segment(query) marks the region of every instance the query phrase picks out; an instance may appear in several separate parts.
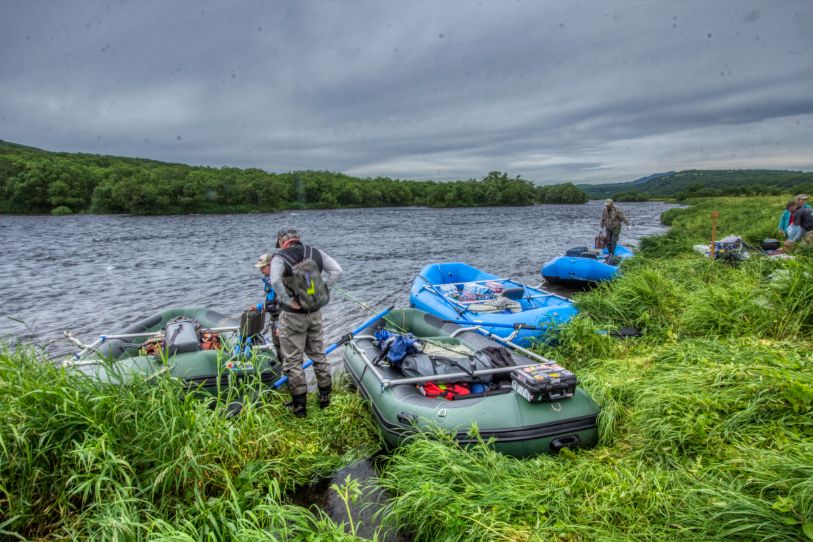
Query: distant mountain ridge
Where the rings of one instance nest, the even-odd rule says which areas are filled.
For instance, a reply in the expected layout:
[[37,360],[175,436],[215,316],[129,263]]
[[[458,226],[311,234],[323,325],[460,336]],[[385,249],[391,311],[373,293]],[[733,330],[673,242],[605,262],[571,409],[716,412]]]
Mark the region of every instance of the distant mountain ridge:
[[643,197],[655,197],[659,196],[678,197],[689,195],[705,196],[710,195],[736,195],[739,190],[745,194],[791,192],[805,190],[810,191],[813,186],[813,172],[778,170],[686,170],[652,174],[630,182],[602,184],[581,184],[577,186],[586,192],[592,198],[601,198],[625,195],[637,194]]

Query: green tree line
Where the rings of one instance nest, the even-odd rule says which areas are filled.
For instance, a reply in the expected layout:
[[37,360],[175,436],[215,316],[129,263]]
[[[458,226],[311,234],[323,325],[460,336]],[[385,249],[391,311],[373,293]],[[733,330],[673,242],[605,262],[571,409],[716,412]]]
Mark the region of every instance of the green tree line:
[[448,182],[398,180],[385,177],[359,178],[328,171],[302,171],[283,173],[272,173],[257,169],[200,167],[142,159],[72,153],[56,153],[0,141],[0,212],[25,214],[120,213],[149,215],[230,212],[267,212],[288,209],[323,209],[357,207],[402,206],[454,207],[532,205],[536,203],[584,203],[588,199],[585,192],[571,184],[539,187],[519,176],[512,178],[501,172],[491,172],[483,178]]

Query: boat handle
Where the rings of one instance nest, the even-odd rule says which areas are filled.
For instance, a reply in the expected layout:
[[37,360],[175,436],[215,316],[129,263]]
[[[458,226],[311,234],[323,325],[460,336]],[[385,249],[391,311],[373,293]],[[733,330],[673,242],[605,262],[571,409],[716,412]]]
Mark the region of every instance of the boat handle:
[[417,417],[413,414],[406,412],[400,412],[397,415],[397,420],[403,424],[410,425],[414,425],[417,421]]
[[555,439],[551,441],[550,446],[551,451],[558,453],[562,448],[572,448],[577,447],[581,444],[581,440],[577,434],[571,435]]

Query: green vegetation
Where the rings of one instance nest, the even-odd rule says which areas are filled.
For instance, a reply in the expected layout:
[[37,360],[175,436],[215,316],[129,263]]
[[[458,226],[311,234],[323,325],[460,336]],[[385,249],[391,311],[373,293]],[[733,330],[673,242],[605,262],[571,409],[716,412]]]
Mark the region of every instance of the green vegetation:
[[610,197],[619,201],[641,201],[646,198],[659,197],[673,197],[681,201],[694,197],[739,196],[774,195],[788,193],[813,192],[813,173],[807,172],[772,170],[689,170],[652,175],[630,182],[596,185],[577,185],[586,191],[591,198],[605,198]]
[[397,206],[463,207],[474,206],[515,206],[539,203],[584,203],[588,198],[583,191],[571,184],[539,187],[521,177],[509,178],[506,173],[491,172],[481,180],[446,182],[393,180],[389,178],[360,179],[337,173],[318,171],[270,173],[257,169],[195,167],[140,159],[72,153],[55,153],[0,141],[0,213],[125,213],[142,215],[235,212],[268,212],[286,209]]
[[360,398],[348,392],[338,393],[331,408],[323,412],[314,407],[308,419],[299,421],[285,411],[280,394],[269,392],[235,418],[225,416],[225,402],[211,407],[169,380],[149,381],[139,380],[127,386],[100,385],[85,377],[74,376],[36,358],[30,352],[0,353],[0,516],[2,538],[116,540],[160,539],[183,540],[286,540],[341,539],[344,530],[326,518],[286,502],[285,495],[295,487],[325,476],[359,458],[368,456],[379,448],[377,433]]
[[[756,257],[734,266],[702,257],[690,248],[710,239],[710,210],[720,210],[718,236],[737,233],[753,244],[771,233],[783,203],[780,198],[719,198],[694,200],[690,208],[669,210],[663,217],[673,228],[665,235],[646,240],[639,255],[623,263],[622,277],[576,297],[582,313],[562,330],[557,344],[542,351],[578,373],[580,382],[601,405],[598,447],[527,459],[504,457],[481,444],[465,450],[440,435],[420,436],[379,460],[380,483],[392,496],[379,519],[410,532],[415,540],[597,540],[813,540],[813,249],[798,247],[795,261]],[[355,521],[343,526],[289,502],[290,490],[378,450],[380,444],[367,409],[357,396],[341,392],[331,408],[300,421],[285,413],[278,393],[267,393],[235,419],[182,394],[171,382],[138,382],[123,388],[96,385],[33,359],[26,351],[0,354],[0,533],[40,539],[303,540],[354,539]],[[644,336],[620,340],[598,332],[625,326],[641,327]],[[334,491],[347,505],[362,492],[350,479]]]
[[[755,243],[770,232],[783,204],[779,198],[731,198],[695,201],[692,208],[671,210],[667,216],[673,227],[667,235],[648,240],[641,255],[624,263],[623,277],[576,298],[582,314],[562,330],[558,346],[544,352],[578,373],[582,384],[602,406],[599,447],[529,460],[507,458],[482,447],[463,451],[451,443],[421,438],[397,451],[383,467],[382,484],[399,497],[390,503],[387,515],[416,531],[418,540],[813,540],[813,280],[810,254],[800,250],[795,261],[754,258],[734,268],[693,253],[690,245],[709,242],[711,209],[720,210],[718,236],[734,232]],[[633,325],[645,330],[642,338],[619,340],[595,331]]]
[[539,203],[557,203],[559,204],[584,203],[588,201],[588,197],[586,193],[571,183],[539,187]]

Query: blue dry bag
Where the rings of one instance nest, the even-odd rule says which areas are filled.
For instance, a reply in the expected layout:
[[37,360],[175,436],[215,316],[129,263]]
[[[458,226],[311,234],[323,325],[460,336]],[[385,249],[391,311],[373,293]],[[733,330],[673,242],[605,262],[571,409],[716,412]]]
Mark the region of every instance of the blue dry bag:
[[421,340],[410,334],[405,335],[394,333],[382,328],[378,330],[374,334],[378,342],[381,353],[380,359],[384,357],[394,366],[399,367],[403,359],[408,355],[414,353],[421,352],[423,344]]

